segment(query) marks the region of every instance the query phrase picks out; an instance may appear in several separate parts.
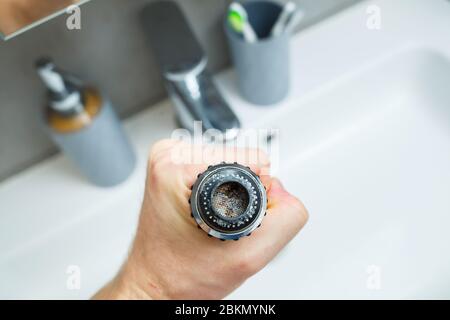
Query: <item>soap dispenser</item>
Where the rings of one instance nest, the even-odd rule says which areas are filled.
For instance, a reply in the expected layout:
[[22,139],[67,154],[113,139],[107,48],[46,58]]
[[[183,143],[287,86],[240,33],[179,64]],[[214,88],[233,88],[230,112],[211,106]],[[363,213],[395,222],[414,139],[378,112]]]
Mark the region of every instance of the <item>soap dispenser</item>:
[[48,102],[44,111],[44,118],[45,126],[51,138],[93,184],[103,187],[111,187],[119,184],[130,176],[135,166],[136,158],[133,150],[123,130],[120,122],[109,101],[103,97],[97,89],[85,85],[77,78],[57,68],[49,58],[39,60],[36,64],[37,71],[48,90]]

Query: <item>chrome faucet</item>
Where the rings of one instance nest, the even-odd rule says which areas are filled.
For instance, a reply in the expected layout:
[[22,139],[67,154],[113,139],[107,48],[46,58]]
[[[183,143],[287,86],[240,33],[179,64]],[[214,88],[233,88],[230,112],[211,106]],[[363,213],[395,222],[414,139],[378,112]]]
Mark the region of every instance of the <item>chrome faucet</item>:
[[228,139],[234,139],[240,128],[240,122],[220,93],[207,69],[207,58],[197,39],[193,33],[186,18],[177,4],[172,1],[156,1],[144,7],[142,14],[142,21],[151,46],[161,69],[168,93],[174,104],[178,120],[181,126],[192,131],[194,130],[194,121],[201,121],[203,130],[215,129],[220,131]]

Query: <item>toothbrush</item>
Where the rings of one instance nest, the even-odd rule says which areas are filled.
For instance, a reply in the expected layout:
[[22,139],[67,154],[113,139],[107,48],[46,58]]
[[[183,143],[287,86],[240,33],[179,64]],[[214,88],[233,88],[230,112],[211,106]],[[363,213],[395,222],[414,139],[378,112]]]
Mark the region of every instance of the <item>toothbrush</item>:
[[273,28],[272,27],[271,36],[273,37],[277,37],[279,36],[285,31],[286,27],[293,16],[295,14],[297,6],[294,2],[290,1],[284,6],[282,11],[279,16]]
[[232,28],[237,32],[243,34],[245,41],[252,43],[256,42],[258,38],[250,23],[249,23],[247,11],[245,9],[242,5],[234,1],[230,6],[228,16],[228,20]]
[[298,24],[302,21],[304,16],[304,12],[299,10],[296,10],[296,11],[288,22],[284,30],[284,32],[288,33],[292,33]]

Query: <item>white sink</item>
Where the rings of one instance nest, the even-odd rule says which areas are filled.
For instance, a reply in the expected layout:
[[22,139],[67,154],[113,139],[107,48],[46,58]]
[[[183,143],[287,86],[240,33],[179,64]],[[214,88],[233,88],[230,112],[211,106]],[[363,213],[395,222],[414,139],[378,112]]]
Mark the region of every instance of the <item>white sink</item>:
[[337,298],[450,298],[450,72],[450,61],[435,52],[425,51],[410,51],[395,56],[354,77],[347,79],[296,110],[273,120],[274,127],[280,127],[281,175],[288,189],[300,195],[311,213],[311,219],[306,229],[275,262],[234,294],[232,298]]
[[[450,2],[443,0],[381,0],[361,3],[295,36],[292,43],[294,77],[291,97],[278,106],[262,109],[244,102],[236,92],[233,71],[228,71],[218,76],[218,85],[247,128],[278,128],[280,133],[275,141],[280,147],[279,174],[288,189],[304,201],[310,212],[310,222],[300,235],[265,269],[229,297],[240,299],[385,298],[450,298],[450,133]],[[138,151],[139,166],[132,178],[122,186],[109,190],[94,188],[81,179],[64,157],[58,156],[24,172],[0,185],[0,298],[60,298],[87,299],[116,273],[125,258],[134,234],[144,185],[146,159],[150,145],[159,139],[169,137],[175,126],[169,101],[165,101],[127,121],[126,128]],[[377,31],[366,29],[368,5],[378,5],[382,14],[382,29]],[[81,288],[73,290],[68,284],[70,266],[77,266],[81,272]]]

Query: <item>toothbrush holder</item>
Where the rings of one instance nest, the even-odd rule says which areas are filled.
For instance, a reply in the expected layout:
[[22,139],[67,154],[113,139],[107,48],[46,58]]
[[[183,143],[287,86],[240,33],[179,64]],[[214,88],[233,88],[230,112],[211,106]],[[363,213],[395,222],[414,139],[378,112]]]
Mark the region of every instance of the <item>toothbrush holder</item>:
[[290,40],[291,34],[287,32],[275,37],[271,37],[271,31],[283,9],[282,5],[271,1],[249,1],[242,4],[247,12],[249,21],[258,36],[258,41],[253,43],[248,42],[239,34],[232,29],[226,18],[224,25],[237,75],[238,81],[238,88],[243,98],[253,104],[260,105],[272,105],[282,101],[288,96],[290,88]]

